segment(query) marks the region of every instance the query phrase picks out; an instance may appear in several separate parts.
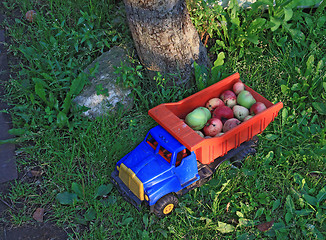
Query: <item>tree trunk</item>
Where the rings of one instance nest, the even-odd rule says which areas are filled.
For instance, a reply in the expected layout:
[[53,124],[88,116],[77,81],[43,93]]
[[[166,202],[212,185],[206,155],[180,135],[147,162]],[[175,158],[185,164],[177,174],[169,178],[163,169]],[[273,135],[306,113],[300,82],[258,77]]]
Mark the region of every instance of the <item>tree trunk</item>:
[[191,21],[186,5],[185,0],[124,0],[129,25],[139,58],[142,63],[149,71],[154,72],[158,71],[164,73],[168,73],[172,74],[179,73],[182,77],[176,82],[179,84],[189,80],[193,72],[193,62],[195,61],[200,64],[208,65],[208,59],[206,50],[201,41],[196,30]]

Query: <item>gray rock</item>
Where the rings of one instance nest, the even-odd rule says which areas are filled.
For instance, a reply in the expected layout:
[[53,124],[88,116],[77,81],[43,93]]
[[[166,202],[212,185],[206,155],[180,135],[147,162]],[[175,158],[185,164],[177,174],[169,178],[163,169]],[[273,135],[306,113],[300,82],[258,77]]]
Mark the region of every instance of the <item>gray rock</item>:
[[[130,64],[126,50],[120,47],[114,47],[108,51],[104,53],[92,62],[85,70],[86,73],[89,73],[91,69],[95,67],[98,62],[98,69],[94,77],[90,81],[90,85],[85,86],[82,93],[74,99],[74,102],[79,105],[89,108],[86,112],[83,113],[84,116],[91,117],[103,116],[109,113],[114,113],[119,102],[123,105],[125,110],[131,109],[134,103],[132,98],[130,97],[131,89],[124,88],[116,83],[117,75],[114,73],[115,69],[114,67],[120,67],[122,62],[127,65],[131,65]],[[107,94],[97,94],[97,86],[102,86],[105,91],[107,89]]]

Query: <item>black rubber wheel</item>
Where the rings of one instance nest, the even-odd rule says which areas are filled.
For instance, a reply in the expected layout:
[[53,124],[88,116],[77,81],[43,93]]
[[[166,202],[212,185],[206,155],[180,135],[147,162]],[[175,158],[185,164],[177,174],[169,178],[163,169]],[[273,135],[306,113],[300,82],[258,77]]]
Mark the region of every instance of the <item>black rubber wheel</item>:
[[178,204],[178,198],[174,195],[171,193],[169,194],[168,194],[159,199],[154,206],[154,213],[157,217],[162,218],[170,214]]

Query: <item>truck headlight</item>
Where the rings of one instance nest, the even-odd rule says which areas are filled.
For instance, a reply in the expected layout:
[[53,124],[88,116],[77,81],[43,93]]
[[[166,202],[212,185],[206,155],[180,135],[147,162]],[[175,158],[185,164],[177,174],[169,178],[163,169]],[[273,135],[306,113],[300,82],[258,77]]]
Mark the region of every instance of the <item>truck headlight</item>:
[[144,196],[146,201],[149,201],[149,197],[145,194]]

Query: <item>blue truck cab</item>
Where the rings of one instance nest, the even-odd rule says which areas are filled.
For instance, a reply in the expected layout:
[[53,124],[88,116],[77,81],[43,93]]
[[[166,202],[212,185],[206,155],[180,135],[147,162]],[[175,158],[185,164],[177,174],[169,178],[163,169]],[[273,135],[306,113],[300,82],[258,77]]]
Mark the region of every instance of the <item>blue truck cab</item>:
[[177,203],[176,193],[187,187],[200,179],[198,172],[197,162],[195,154],[187,149],[161,126],[156,126],[149,131],[143,141],[133,150],[116,163],[116,168],[112,174],[112,178],[124,196],[138,208],[144,200],[150,206],[153,212],[155,204],[159,201],[166,203],[163,209],[156,209],[156,215],[165,215],[171,212]]

